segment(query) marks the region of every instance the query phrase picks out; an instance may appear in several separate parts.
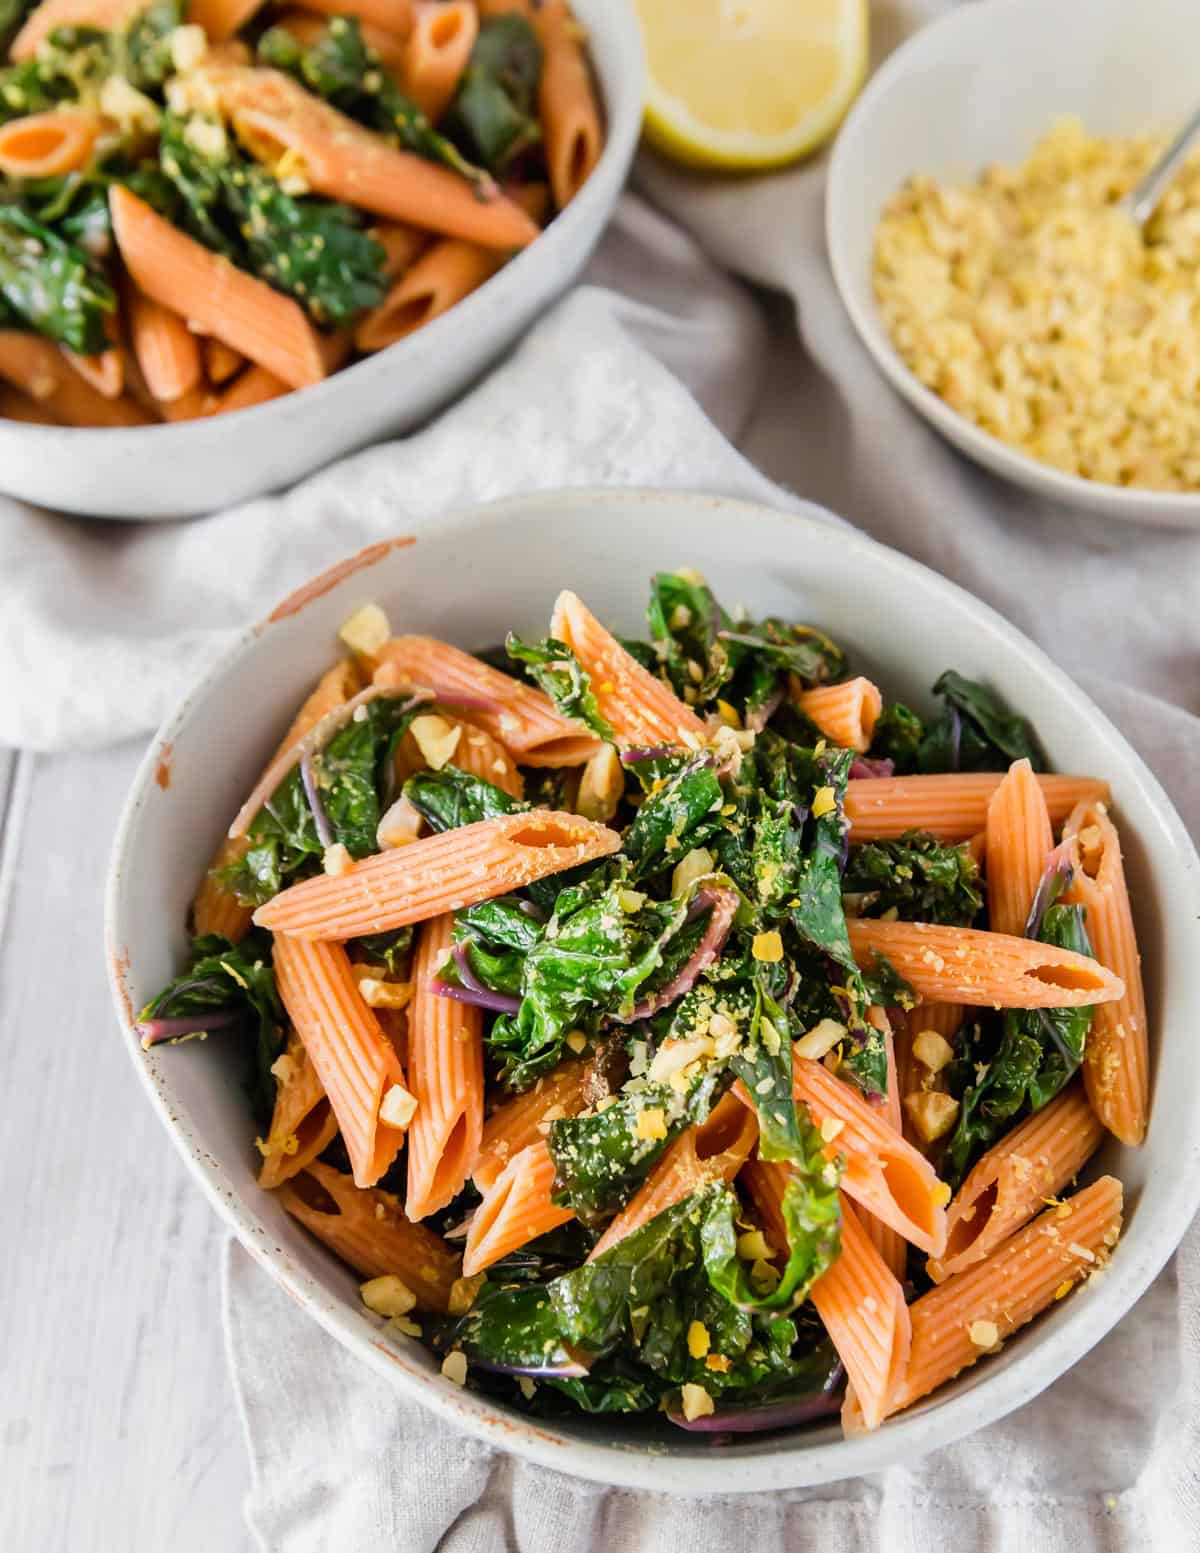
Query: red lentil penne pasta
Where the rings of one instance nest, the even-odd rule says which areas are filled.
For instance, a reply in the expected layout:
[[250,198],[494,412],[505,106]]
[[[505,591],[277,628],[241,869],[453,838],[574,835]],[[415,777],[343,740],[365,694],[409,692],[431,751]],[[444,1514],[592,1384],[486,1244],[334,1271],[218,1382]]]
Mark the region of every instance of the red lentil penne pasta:
[[1046,801],[1028,759],[1021,759],[1012,765],[989,800],[986,827],[986,864],[989,923],[993,932],[1019,936],[1025,932],[1026,922],[1054,841]]
[[206,395],[201,412],[205,416],[250,408],[270,401],[291,392],[289,385],[261,366],[250,366],[220,392]]
[[569,813],[536,810],[499,816],[423,839],[403,848],[364,858],[338,876],[317,876],[290,887],[254,913],[256,924],[312,939],[345,939],[392,929],[462,909],[619,850],[619,834]]
[[[885,1115],[889,1126],[898,1134],[903,1133],[903,1119],[897,1072],[893,1031],[886,1011],[877,1005],[868,1009],[868,1019],[883,1036],[887,1055],[887,1094],[885,1100]],[[905,1241],[896,1229],[869,1213],[863,1212],[862,1227],[886,1264],[895,1276],[902,1280],[906,1269],[907,1253]]]
[[920,1399],[999,1346],[1007,1337],[1105,1263],[1121,1232],[1123,1188],[1115,1178],[1104,1176],[1060,1206],[1051,1207],[982,1260],[919,1298],[910,1308],[912,1345],[906,1378],[888,1409],[892,1413]]
[[228,42],[262,7],[265,0],[187,0],[186,15],[188,23],[202,27],[210,43],[219,45]]
[[[896,838],[909,829],[927,829],[943,843],[967,840],[985,828],[988,804],[1003,775],[987,772],[851,779],[846,786],[845,813],[851,823],[853,843]],[[1088,777],[1058,774],[1039,774],[1037,779],[1046,800],[1052,824],[1060,825],[1078,802],[1088,799],[1108,800],[1108,783]]]
[[840,1253],[834,1263],[812,1286],[811,1299],[842,1360],[866,1429],[878,1428],[904,1380],[912,1338],[912,1327],[900,1280],[882,1257],[843,1191]]
[[766,1238],[774,1254],[780,1256],[788,1250],[789,1236],[782,1210],[782,1202],[792,1168],[788,1163],[781,1161],[766,1161],[758,1157],[757,1148],[747,1160],[737,1176],[738,1184],[747,1190]]
[[1120,978],[1089,957],[1024,938],[952,926],[859,918],[846,922],[851,948],[860,965],[869,968],[877,954],[883,955],[921,998],[969,1005],[1014,1008],[1046,1008],[1100,1004],[1121,999],[1125,989]]
[[406,1214],[417,1221],[445,1206],[462,1190],[480,1148],[483,1122],[483,1087],[482,1015],[479,1009],[436,994],[430,985],[450,953],[453,918],[448,913],[426,924],[418,934],[413,973],[414,991],[409,1010],[408,1055],[411,1085],[418,1107],[409,1132]]
[[0,377],[31,396],[61,424],[80,426],[134,426],[147,424],[150,418],[126,397],[108,398],[83,378],[56,345],[39,335],[15,330],[0,330]]
[[[431,712],[415,719],[413,726],[398,743],[394,759],[396,782],[399,787],[411,774],[431,767],[421,744],[422,737],[432,749],[437,741],[442,743],[441,764],[452,766],[487,781],[518,800],[524,799],[524,779],[510,752],[485,729],[476,726],[464,719],[440,712]],[[432,731],[427,734],[424,725],[430,725]]]
[[551,1200],[555,1168],[545,1140],[539,1139],[513,1156],[488,1190],[473,1215],[466,1241],[463,1260],[463,1276],[474,1276],[504,1256],[575,1217],[574,1210],[555,1206]]
[[870,1104],[860,1092],[830,1073],[821,1063],[794,1055],[793,1066],[795,1097],[806,1104],[827,1145],[830,1159],[840,1153],[846,1162],[841,1187],[867,1212],[897,1231],[905,1240],[936,1257],[944,1248],[946,1229],[945,1203],[949,1200],[949,1189],[939,1180],[931,1164],[891,1126],[883,1110]]
[[145,7],[145,0],[41,0],[26,19],[9,48],[9,57],[14,63],[32,59],[54,30],[70,27],[88,27],[103,30],[113,30],[123,27]]
[[875,724],[883,705],[881,691],[869,680],[861,676],[844,683],[803,690],[793,676],[792,698],[799,708],[829,740],[838,746],[864,753],[869,749]]
[[274,942],[274,963],[279,995],[317,1072],[337,1121],[350,1159],[356,1186],[372,1187],[391,1165],[403,1142],[405,1125],[395,1101],[409,1101],[401,1062],[373,1012],[360,995],[347,954],[340,945],[308,942],[277,933]]
[[474,46],[479,30],[478,12],[468,0],[442,0],[438,3],[421,0],[415,6],[414,22],[407,40],[403,77],[406,92],[432,122],[437,122],[453,98]]
[[665,685],[639,664],[590,612],[577,595],[566,590],[559,595],[552,615],[551,634],[571,648],[588,675],[601,714],[613,729],[619,747],[670,745],[699,747],[707,733],[704,722]]
[[704,1121],[686,1130],[667,1148],[633,1199],[618,1213],[590,1253],[591,1261],[661,1212],[714,1181],[731,1181],[743,1166],[757,1138],[758,1128],[753,1111],[732,1091],[723,1096]]
[[1103,1125],[1124,1143],[1138,1146],[1144,1139],[1149,1101],[1149,1062],[1147,1016],[1140,962],[1118,834],[1102,802],[1082,802],[1067,819],[1063,836],[1070,841],[1074,879],[1063,900],[1087,907],[1086,928],[1097,959],[1125,983],[1121,998],[1096,1009],[1084,1051],[1083,1074],[1089,1100]]
[[276,1191],[282,1207],[366,1280],[391,1274],[400,1278],[415,1296],[421,1309],[445,1313],[453,1285],[461,1274],[460,1257],[433,1231],[407,1220],[395,1196],[380,1189],[359,1189],[349,1177],[316,1160]]
[[72,368],[76,372],[103,397],[110,400],[121,397],[125,387],[125,358],[123,349],[117,344],[90,356],[84,356],[63,347],[63,356]]
[[159,402],[173,402],[198,386],[202,380],[201,343],[177,313],[134,289],[129,298],[129,324],[131,345],[150,393]]
[[241,142],[260,160],[273,168],[289,153],[311,191],[344,201],[378,214],[504,251],[526,247],[540,230],[517,204],[498,193],[489,196],[458,175],[412,153],[395,148],[308,92],[286,75],[268,68],[202,65],[192,76],[196,91],[211,93],[232,121]]
[[327,374],[320,338],[297,303],[205,248],[177,229],[125,188],[114,185],[109,196],[115,237],[124,261],[140,291],[168,308],[178,308],[188,320],[296,388],[321,381]]
[[561,210],[574,198],[593,171],[603,148],[603,134],[598,107],[582,45],[582,32],[563,0],[546,0],[535,14],[534,23],[544,52],[539,92],[539,114],[543,131],[546,159],[556,203]]
[[34,425],[56,426],[61,424],[47,407],[27,394],[6,384],[0,383],[0,419],[12,420]]
[[952,1054],[955,1040],[964,1022],[965,1010],[961,1004],[925,1002],[905,1013],[894,1015],[896,1036],[897,1090],[901,1105],[904,1137],[925,1153],[957,1120],[957,1102],[951,1102],[946,1095],[946,1066]]
[[568,1061],[537,1081],[534,1087],[501,1104],[488,1118],[484,1125],[480,1147],[472,1171],[472,1179],[480,1192],[488,1192],[510,1160],[523,1150],[542,1139],[550,1119],[575,1116],[583,1106],[583,1086],[587,1068],[583,1062]]
[[293,1030],[284,1056],[275,1065],[277,1086],[274,1110],[267,1139],[259,1145],[263,1158],[258,1183],[266,1189],[275,1188],[305,1168],[328,1147],[338,1133],[338,1125],[312,1061],[298,1035]]
[[[193,927],[197,935],[218,933],[235,942],[244,937],[251,924],[252,910],[241,905],[219,877],[219,871],[237,862],[249,848],[249,840],[244,835],[237,838],[226,837],[211,863],[192,905]],[[327,671],[301,706],[277,750],[271,764],[294,747],[326,714],[347,701],[361,688],[362,676],[353,660],[343,659]]]
[[369,234],[385,251],[384,275],[389,279],[396,280],[408,270],[429,245],[429,234],[407,224],[399,222],[385,222],[372,227]]
[[0,128],[0,172],[9,178],[28,179],[57,177],[82,168],[89,162],[101,122],[94,114],[74,108],[62,108],[11,120]]
[[531,20],[533,16],[530,0],[476,0],[477,7],[481,20],[489,20],[506,14],[517,13]]
[[547,695],[461,650],[430,637],[404,636],[391,639],[379,652],[374,682],[385,687],[407,684],[430,688],[441,702],[453,707],[457,696],[473,722],[491,734],[527,766],[565,766],[585,763],[597,750],[600,741],[557,712]]
[[306,10],[318,12],[330,17],[353,16],[370,28],[395,35],[399,40],[406,38],[413,24],[413,0],[303,0]]
[[210,384],[220,386],[236,375],[246,364],[246,358],[239,352],[232,349],[217,339],[207,338],[202,341],[201,350],[204,374]]
[[361,318],[353,335],[358,349],[367,353],[383,349],[442,315],[494,274],[503,262],[504,254],[458,239],[444,239],[431,245],[398,279],[381,303]]
[[929,1275],[937,1284],[977,1262],[1027,1222],[1044,1204],[1069,1184],[1100,1143],[1103,1132],[1080,1084],[1074,1084],[999,1140],[974,1166],[948,1208],[947,1246],[941,1257],[926,1264]]

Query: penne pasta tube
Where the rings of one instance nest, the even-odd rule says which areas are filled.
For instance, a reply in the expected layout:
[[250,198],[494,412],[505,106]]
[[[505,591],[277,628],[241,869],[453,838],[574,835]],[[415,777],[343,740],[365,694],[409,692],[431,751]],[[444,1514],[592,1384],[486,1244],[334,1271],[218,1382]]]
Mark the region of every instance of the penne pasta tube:
[[337,1134],[338,1126],[313,1063],[298,1035],[292,1031],[285,1055],[274,1064],[277,1085],[275,1104],[267,1139],[258,1144],[264,1160],[259,1175],[259,1185],[271,1190],[305,1168],[327,1148]]
[[426,924],[418,935],[413,971],[414,993],[409,1007],[408,1052],[411,1085],[418,1106],[409,1132],[406,1213],[414,1222],[446,1206],[462,1190],[479,1150],[482,1135],[484,1082],[481,1010],[437,994],[430,986],[452,949],[453,916],[446,914]]
[[202,379],[201,344],[178,313],[133,289],[129,298],[128,308],[131,345],[146,384],[155,400],[165,403],[173,402],[197,387]]
[[576,1115],[583,1106],[583,1086],[587,1068],[583,1062],[568,1061],[537,1081],[534,1087],[501,1104],[488,1118],[484,1125],[480,1147],[472,1171],[473,1182],[481,1193],[488,1192],[512,1158],[544,1137],[549,1120]]
[[460,718],[440,712],[432,712],[418,716],[397,746],[392,763],[398,788],[415,772],[448,765],[485,780],[520,802],[524,797],[524,779],[510,752],[488,732]]
[[551,634],[569,646],[590,678],[592,690],[602,715],[614,731],[618,747],[671,745],[698,748],[708,735],[704,722],[665,685],[637,662],[571,591],[561,592],[552,611]]
[[[192,905],[193,928],[197,935],[219,933],[235,943],[243,937],[251,925],[252,909],[241,905],[220,877],[221,870],[239,861],[252,844],[244,834],[236,838],[226,837],[211,863]],[[352,659],[341,660],[325,673],[300,708],[287,731],[271,763],[290,750],[332,710],[344,704],[361,688],[361,673]]]
[[1074,1084],[1007,1134],[976,1163],[949,1206],[946,1250],[940,1258],[927,1262],[929,1276],[938,1283],[979,1261],[1029,1220],[1052,1197],[1062,1191],[1098,1146],[1104,1132],[1079,1084]]
[[604,147],[600,115],[582,45],[583,33],[563,0],[545,0],[533,17],[543,54],[538,106],[543,132],[546,160],[556,204],[561,210],[575,197],[594,169]]
[[792,699],[799,708],[833,744],[863,753],[869,749],[875,725],[883,706],[881,692],[871,681],[861,676],[844,683],[804,690],[793,675],[790,680]]
[[[855,779],[848,781],[844,812],[851,825],[852,842],[894,839],[910,829],[928,830],[942,842],[966,841],[985,828],[988,803],[1003,778],[1002,774],[986,772]],[[1078,803],[1086,799],[1108,800],[1108,783],[1088,777],[1060,774],[1039,774],[1037,780],[1046,801],[1052,824],[1059,826]]]
[[380,215],[505,251],[526,247],[540,230],[518,205],[498,192],[490,194],[462,177],[415,154],[395,148],[311,94],[285,74],[269,69],[202,64],[189,79],[195,92],[215,99],[231,120],[239,139],[256,158],[274,169],[286,158],[289,166],[301,170],[308,189]]
[[964,1021],[965,1011],[961,1004],[924,1002],[907,1012],[894,1014],[896,1033],[897,1091],[901,1105],[904,1136],[924,1153],[947,1132],[957,1119],[958,1103],[947,1095],[946,1066],[951,1059],[955,1042]]
[[575,1217],[573,1209],[555,1206],[551,1199],[556,1170],[544,1139],[539,1139],[513,1156],[496,1179],[473,1214],[466,1241],[463,1260],[463,1276],[474,1276],[504,1256]]
[[[868,1010],[868,1020],[883,1036],[887,1059],[887,1090],[884,1113],[889,1126],[898,1134],[903,1133],[903,1118],[897,1071],[894,1036],[888,1015],[882,1007],[873,1005]],[[905,1241],[896,1229],[869,1213],[862,1215],[862,1227],[887,1266],[898,1279],[903,1280],[907,1263],[907,1250]]]
[[297,303],[202,246],[155,213],[150,206],[119,185],[113,185],[109,198],[115,238],[123,260],[140,291],[169,309],[183,304],[188,323],[215,337],[297,389],[322,380],[328,373],[320,338]]
[[1054,842],[1046,801],[1028,758],[1013,763],[989,801],[986,825],[986,867],[989,926],[995,932],[1018,936],[1024,934],[1029,913]]
[[279,995],[313,1064],[337,1121],[350,1159],[356,1186],[370,1187],[378,1181],[398,1154],[411,1114],[411,1098],[397,1054],[359,992],[346,951],[339,945],[309,942],[275,934],[274,963]]
[[1041,1311],[1106,1262],[1121,1232],[1123,1188],[1118,1180],[1105,1175],[1060,1206],[1051,1207],[975,1265],[949,1279],[910,1305],[912,1344],[906,1377],[887,1410],[892,1413],[920,1399],[990,1352]]
[[841,1154],[846,1162],[841,1187],[867,1212],[897,1231],[905,1240],[936,1257],[944,1249],[946,1230],[945,1204],[949,1199],[949,1189],[939,1180],[931,1164],[894,1129],[881,1109],[870,1104],[858,1090],[834,1076],[820,1062],[794,1055],[793,1064],[795,1098],[804,1102],[826,1141],[828,1158]]
[[82,168],[89,162],[100,127],[100,121],[94,114],[74,108],[64,108],[13,119],[0,127],[0,174],[17,179],[35,179],[59,177]]
[[226,44],[262,7],[265,0],[187,0],[186,17],[188,22],[202,27],[210,43],[216,45]]
[[365,314],[356,326],[354,338],[359,351],[371,352],[386,348],[437,318],[483,284],[502,265],[505,255],[459,239],[444,239],[430,246],[397,280],[382,302]]
[[1070,814],[1063,831],[1070,844],[1075,877],[1063,900],[1085,906],[1088,937],[1098,960],[1125,983],[1121,998],[1096,1009],[1084,1050],[1083,1077],[1089,1099],[1102,1124],[1125,1144],[1139,1145],[1144,1139],[1149,1101],[1149,1064],[1147,1016],[1141,968],[1118,834],[1102,802],[1083,802]]
[[117,344],[90,356],[81,355],[64,347],[62,353],[69,365],[92,387],[104,398],[112,400],[121,396],[125,386],[125,359],[123,349]]
[[664,1152],[635,1196],[616,1216],[591,1251],[590,1262],[663,1211],[708,1184],[732,1180],[744,1164],[757,1139],[758,1127],[754,1111],[731,1090],[716,1105],[705,1120],[686,1130]]
[[244,371],[220,393],[206,395],[201,413],[206,416],[246,409],[271,401],[290,392],[289,385],[261,366],[250,366]]
[[82,377],[58,347],[40,335],[17,330],[0,330],[0,377],[27,394],[48,411],[56,422],[67,425],[105,427],[148,425],[150,418],[126,397],[108,398]]
[[548,697],[540,691],[482,662],[468,653],[430,637],[404,636],[391,639],[377,654],[374,682],[387,689],[410,684],[430,689],[439,701],[453,708],[457,697],[473,723],[492,735],[527,766],[562,766],[583,764],[597,751],[601,742],[577,724],[559,714]]
[[1097,961],[1075,952],[1023,938],[953,926],[860,918],[847,920],[850,946],[860,966],[869,969],[877,955],[882,955],[919,996],[930,1000],[1007,1008],[1047,1008],[1102,1004],[1122,998],[1125,983]]
[[439,834],[356,862],[339,876],[317,876],[286,889],[254,914],[256,924],[310,939],[344,939],[385,931],[465,908],[619,850],[622,838],[615,832],[577,816],[543,810],[507,814]]
[[236,375],[246,364],[246,358],[239,352],[232,349],[219,340],[212,338],[207,338],[202,341],[201,350],[204,374],[210,384],[220,386]]
[[843,1191],[840,1253],[831,1267],[813,1285],[810,1296],[845,1368],[857,1408],[867,1429],[878,1428],[905,1378],[912,1338],[911,1322],[901,1283],[880,1254]]
[[429,234],[405,223],[397,222],[383,222],[371,228],[370,235],[384,250],[386,257],[382,272],[389,280],[396,280],[406,272],[430,244]]
[[44,405],[27,394],[8,385],[0,384],[0,418],[35,425],[56,426],[61,424]]
[[32,59],[53,31],[61,28],[84,27],[110,31],[125,27],[145,6],[145,0],[40,0],[27,17],[7,51],[14,64]]
[[407,1220],[395,1196],[380,1189],[359,1189],[349,1177],[316,1160],[276,1191],[282,1206],[365,1280],[392,1274],[406,1285],[423,1309],[444,1313],[448,1310],[452,1286],[461,1274],[460,1257],[433,1231]]
[[405,91],[432,122],[437,122],[451,102],[467,65],[479,31],[478,13],[470,0],[441,0],[437,3],[417,0],[413,25],[407,40],[403,76]]

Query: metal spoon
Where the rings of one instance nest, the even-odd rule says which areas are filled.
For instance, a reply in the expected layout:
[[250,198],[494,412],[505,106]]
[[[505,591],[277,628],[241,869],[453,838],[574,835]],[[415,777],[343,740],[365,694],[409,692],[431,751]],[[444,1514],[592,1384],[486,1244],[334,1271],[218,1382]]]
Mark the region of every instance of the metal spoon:
[[1144,227],[1153,213],[1200,130],[1200,109],[1196,114],[1188,121],[1168,148],[1142,179],[1118,205],[1140,227]]

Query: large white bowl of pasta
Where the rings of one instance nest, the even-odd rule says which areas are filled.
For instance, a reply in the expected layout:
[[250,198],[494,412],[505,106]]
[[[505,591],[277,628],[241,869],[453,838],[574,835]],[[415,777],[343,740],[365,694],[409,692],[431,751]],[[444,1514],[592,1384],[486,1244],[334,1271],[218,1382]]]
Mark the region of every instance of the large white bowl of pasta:
[[333,0],[294,9],[210,0],[185,8],[179,0],[39,0],[0,42],[0,490],[80,514],[132,519],[198,514],[284,486],[354,448],[417,425],[461,391],[538,319],[579,274],[617,200],[639,136],[644,77],[640,38],[631,6],[595,0],[437,0]]
[[538,1462],[599,1481],[703,1495],[820,1483],[909,1459],[998,1419],[1052,1383],[1128,1314],[1179,1241],[1200,1199],[1200,1066],[1191,1027],[1200,989],[1200,863],[1180,819],[1143,761],[1080,690],[1012,626],[946,580],[809,509],[790,515],[706,495],[617,490],[548,492],[442,517],[331,569],[256,624],[160,731],[138,775],[116,839],[107,900],[107,948],[117,1011],[130,1057],[197,1182],[251,1253],[314,1319],[399,1390],[484,1439]]

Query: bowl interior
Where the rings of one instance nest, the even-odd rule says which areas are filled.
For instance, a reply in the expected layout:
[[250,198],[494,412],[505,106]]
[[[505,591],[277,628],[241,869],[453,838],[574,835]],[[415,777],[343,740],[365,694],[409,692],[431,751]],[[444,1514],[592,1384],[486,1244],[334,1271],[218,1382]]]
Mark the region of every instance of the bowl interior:
[[[248,1247],[321,1323],[399,1385],[494,1442],[565,1470],[606,1481],[698,1493],[800,1485],[860,1473],[947,1442],[1023,1403],[1069,1366],[1122,1315],[1173,1250],[1200,1196],[1200,1141],[1192,1121],[1200,1094],[1200,1055],[1191,1030],[1200,992],[1200,864],[1177,816],[1142,762],[1086,697],[1035,648],[985,606],[916,564],[828,521],[818,508],[793,516],[709,496],[614,490],[555,492],[511,500],[451,517],[368,556],[364,563],[253,630],[166,726],[147,756],[118,834],[109,886],[108,949],[126,1043],[190,1169]],[[251,1124],[240,1092],[241,1056],[217,1039],[143,1053],[128,1029],[133,1013],[176,971],[186,950],[185,918],[195,883],[301,697],[336,653],[336,628],[359,604],[381,602],[395,630],[433,633],[470,648],[494,643],[510,628],[541,635],[558,589],[575,587],[602,618],[627,633],[641,632],[649,574],[684,564],[704,570],[725,602],[819,624],[849,647],[855,664],[892,694],[925,706],[928,687],[946,665],[987,680],[1034,720],[1056,768],[1102,774],[1110,780],[1127,850],[1157,1050],[1154,1107],[1148,1142],[1136,1153],[1109,1142],[1096,1163],[1126,1182],[1128,1228],[1109,1272],[1014,1339],[999,1356],[874,1436],[843,1441],[834,1429],[789,1436],[747,1437],[720,1453],[719,1484],[712,1480],[713,1447],[662,1425],[599,1419],[537,1425],[445,1381],[423,1348],[380,1326],[357,1302],[355,1280],[255,1187]]]
[[1196,109],[1195,8],[1190,0],[1148,0],[1134,12],[1121,0],[1085,0],[1047,5],[1044,0],[990,0],[986,6],[961,6],[909,40],[882,67],[851,112],[836,143],[828,182],[827,241],[837,284],[857,330],[894,386],[960,447],[995,470],[1065,501],[1154,522],[1200,523],[1200,494],[1151,492],[1099,485],[1046,467],[974,426],[918,382],[892,346],[873,297],[872,264],[875,229],[884,206],[907,179],[919,173],[966,183],[992,162],[1020,163],[1057,118],[1077,116],[1090,133],[1124,135],[1154,132],[1173,134]]

